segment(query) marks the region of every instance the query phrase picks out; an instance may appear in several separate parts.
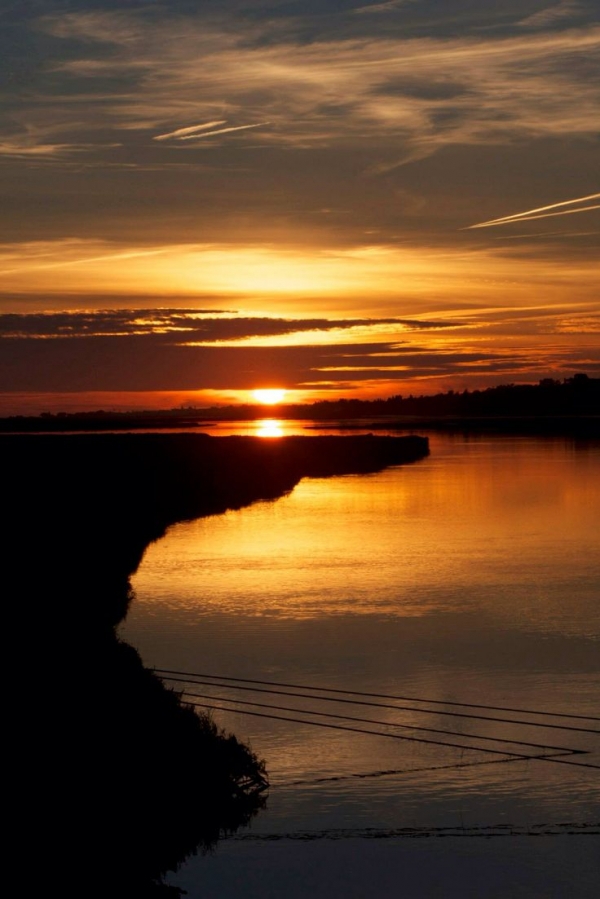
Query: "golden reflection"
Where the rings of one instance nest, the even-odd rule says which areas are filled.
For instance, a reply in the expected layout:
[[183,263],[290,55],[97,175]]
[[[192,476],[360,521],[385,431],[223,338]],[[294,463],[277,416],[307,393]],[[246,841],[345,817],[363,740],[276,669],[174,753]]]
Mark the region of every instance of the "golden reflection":
[[[235,616],[301,619],[381,615],[391,618],[418,618],[436,613],[479,613],[505,626],[548,633],[597,634],[598,616],[590,611],[591,568],[584,560],[594,558],[600,495],[597,452],[569,454],[561,442],[530,441],[524,452],[521,440],[506,438],[490,454],[486,439],[466,441],[439,437],[432,439],[432,456],[414,466],[390,469],[372,476],[303,480],[288,496],[225,515],[174,526],[164,539],[149,547],[134,582],[139,604],[165,607],[165,614],[190,617],[216,613]],[[255,422],[257,436],[281,437],[286,423],[267,419]],[[581,569],[575,582],[571,572]]]
[[256,435],[265,438],[277,438],[282,437],[284,433],[282,421],[273,419],[264,419],[256,422]]

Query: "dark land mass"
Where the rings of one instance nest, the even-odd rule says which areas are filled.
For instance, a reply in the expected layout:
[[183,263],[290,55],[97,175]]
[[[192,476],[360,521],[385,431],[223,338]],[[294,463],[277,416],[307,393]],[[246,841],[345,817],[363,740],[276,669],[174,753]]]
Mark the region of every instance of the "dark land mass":
[[[329,426],[342,431],[383,431],[414,432],[442,431],[473,435],[491,433],[498,436],[505,435],[529,435],[555,437],[561,436],[582,439],[600,437],[600,416],[526,416],[514,417],[488,416],[470,417],[450,416],[430,418],[423,416],[411,416],[374,419],[376,420],[341,419]],[[317,430],[324,425],[313,424],[305,426],[307,430]]]
[[457,392],[453,391],[427,396],[395,396],[385,399],[367,401],[355,399],[327,400],[309,404],[282,404],[278,406],[237,405],[202,408],[191,407],[160,411],[120,412],[98,410],[93,412],[45,414],[36,417],[16,416],[0,419],[0,433],[145,430],[205,428],[218,421],[255,420],[268,416],[296,420],[308,419],[335,427],[408,430],[431,429],[517,433],[600,435],[600,380],[578,374],[562,381],[545,379],[536,384],[511,384],[480,390]]
[[267,785],[265,766],[246,745],[217,730],[209,719],[197,715],[143,665],[135,650],[117,639],[115,628],[125,615],[131,598],[129,577],[138,567],[146,546],[175,522],[219,513],[288,493],[303,477],[375,472],[389,465],[415,461],[428,454],[425,437],[290,437],[274,441],[245,437],[212,438],[201,434],[85,434],[77,435],[6,435],[0,438],[4,478],[1,512],[4,520],[4,608],[10,625],[4,631],[14,644],[14,689],[10,691],[7,771],[17,793],[6,818],[16,840],[13,859],[26,893],[35,878],[45,891],[68,895],[145,897],[167,892],[160,879],[194,850],[211,848],[219,837],[243,825],[264,805]]

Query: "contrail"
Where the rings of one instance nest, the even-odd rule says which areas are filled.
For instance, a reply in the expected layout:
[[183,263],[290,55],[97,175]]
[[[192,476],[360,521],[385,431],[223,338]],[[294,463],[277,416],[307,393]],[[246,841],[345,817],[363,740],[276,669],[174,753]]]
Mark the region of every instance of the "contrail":
[[600,204],[570,210],[566,210],[538,215],[532,215],[525,218],[509,218],[491,222],[470,226],[466,230],[477,228],[490,227],[497,225],[516,223],[541,219],[549,217],[563,216],[592,210],[600,208]]
[[[577,209],[560,212],[548,212],[548,210],[558,209],[560,207],[581,203],[600,198],[600,192],[583,197],[551,204],[508,216],[498,218],[475,224],[464,229],[468,230],[494,226],[522,220],[536,219],[560,215],[575,213],[598,208],[598,206],[588,206]],[[537,213],[546,213],[541,215],[534,215]]]
[[220,125],[226,124],[226,120],[217,120],[202,124],[180,128],[168,133],[161,134],[154,137],[152,140],[161,141],[173,138],[178,139],[183,139],[184,136],[204,131],[208,129],[213,129]]
[[600,234],[600,230],[583,231],[579,232],[575,231],[561,230],[555,231],[548,231],[528,233],[523,232],[518,234],[504,235],[492,238],[497,241],[514,240],[525,238],[529,239],[537,237],[554,237],[559,236],[572,238],[576,237],[591,236]]
[[186,135],[179,138],[179,140],[189,140],[202,138],[215,135],[262,127],[271,123],[267,121],[265,122],[241,126],[230,127],[221,129]]

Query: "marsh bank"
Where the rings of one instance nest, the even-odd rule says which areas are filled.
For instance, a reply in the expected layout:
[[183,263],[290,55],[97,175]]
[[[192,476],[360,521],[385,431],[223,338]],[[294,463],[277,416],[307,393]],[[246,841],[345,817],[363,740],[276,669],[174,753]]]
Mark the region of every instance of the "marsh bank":
[[[115,638],[115,627],[125,614],[131,597],[129,581],[149,543],[161,536],[172,523],[239,508],[260,499],[271,500],[288,492],[303,478],[378,471],[387,466],[419,460],[429,452],[426,437],[291,437],[276,442],[243,437],[213,438],[200,434],[86,435],[10,435],[1,438],[0,449],[6,475],[2,510],[6,526],[4,568],[10,632],[21,639],[20,693],[34,700],[33,706],[20,702],[15,705],[11,761],[25,793],[12,810],[21,850],[42,833],[42,869],[68,866],[73,876],[110,886],[112,894],[139,895],[167,869],[172,867],[198,843],[208,845],[223,831],[242,825],[262,804],[265,780],[261,762],[236,741],[211,733],[144,669],[135,651]],[[33,745],[40,747],[34,767],[24,761]]]

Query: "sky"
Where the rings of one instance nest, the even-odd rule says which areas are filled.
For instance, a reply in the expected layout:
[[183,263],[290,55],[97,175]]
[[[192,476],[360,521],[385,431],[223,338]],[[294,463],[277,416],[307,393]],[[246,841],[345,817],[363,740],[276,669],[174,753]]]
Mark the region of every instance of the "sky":
[[194,0],[1,0],[0,22],[0,414],[106,408],[157,408],[247,401],[254,388],[287,388],[290,402],[342,397],[372,398],[570,377],[579,371],[600,377],[600,8],[597,0],[506,0],[494,6],[487,0]]

